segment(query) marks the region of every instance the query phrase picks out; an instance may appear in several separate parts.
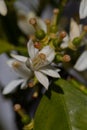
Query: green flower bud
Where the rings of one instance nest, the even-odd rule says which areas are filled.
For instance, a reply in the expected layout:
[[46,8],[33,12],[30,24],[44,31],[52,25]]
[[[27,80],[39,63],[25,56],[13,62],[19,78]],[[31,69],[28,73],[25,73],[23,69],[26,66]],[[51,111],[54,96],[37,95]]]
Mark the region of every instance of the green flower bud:
[[55,62],[59,62],[62,61],[62,56],[59,54],[58,53],[55,57]]
[[57,39],[53,40],[53,45],[56,47],[58,47],[61,43],[62,42],[61,39]]
[[74,38],[72,42],[74,44],[72,45],[78,46],[79,46],[79,45],[81,41],[82,40],[78,37],[77,37],[75,38]]
[[45,32],[42,30],[37,30],[35,33],[36,38],[39,38],[37,39],[42,40],[45,36]]

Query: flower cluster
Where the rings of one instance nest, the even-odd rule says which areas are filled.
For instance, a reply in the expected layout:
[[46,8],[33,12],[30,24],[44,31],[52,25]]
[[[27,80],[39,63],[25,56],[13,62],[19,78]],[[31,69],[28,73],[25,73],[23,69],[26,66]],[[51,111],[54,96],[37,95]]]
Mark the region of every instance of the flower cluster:
[[[9,66],[13,68],[19,75],[19,79],[13,81],[4,88],[3,94],[7,94],[11,92],[20,85],[21,89],[23,89],[29,87],[33,87],[37,84],[39,83],[43,85],[47,91],[50,82],[48,76],[55,78],[60,78],[59,70],[60,72],[60,70],[57,65],[60,63],[69,62],[71,59],[70,55],[68,53],[66,48],[68,48],[73,51],[76,51],[81,44],[81,41],[87,31],[87,27],[82,27],[82,25],[77,24],[77,22],[73,19],[71,19],[70,27],[70,31],[69,36],[65,31],[61,30],[63,31],[58,30],[58,26],[57,23],[59,11],[58,9],[54,9],[53,11],[53,15],[52,20],[46,19],[45,22],[39,19],[34,17],[30,17],[29,21],[29,25],[30,23],[34,29],[34,31],[32,35],[30,35],[29,40],[27,44],[28,51],[29,57],[27,57],[19,55],[12,54],[10,55],[14,58],[9,61],[8,62]],[[75,69],[76,67],[78,65],[75,65]]]

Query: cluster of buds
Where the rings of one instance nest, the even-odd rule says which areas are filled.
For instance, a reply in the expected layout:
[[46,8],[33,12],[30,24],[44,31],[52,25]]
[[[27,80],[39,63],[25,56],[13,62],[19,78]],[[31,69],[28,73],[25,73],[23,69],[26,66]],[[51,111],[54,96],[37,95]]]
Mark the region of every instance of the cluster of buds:
[[[58,28],[58,19],[59,13],[60,13],[58,9],[54,9],[53,11],[53,15],[51,20],[49,19],[44,20],[45,25],[44,27],[43,23],[41,29],[38,24],[38,22],[35,18],[31,18],[29,21],[30,24],[34,27],[35,31],[35,35],[29,37],[33,40],[35,48],[39,49],[40,51],[44,46],[48,45],[52,47],[53,49],[54,47],[55,53],[55,61],[53,62],[59,63],[60,61],[63,62],[70,62],[71,58],[67,51],[66,52],[66,48],[62,48],[61,46],[64,41],[64,40],[67,36],[67,35],[66,31],[62,30],[61,32]],[[80,35],[76,34],[73,39],[68,38],[67,43],[67,48],[69,48],[71,50],[76,51],[81,44],[81,42],[83,38],[87,32],[87,26],[85,25],[81,31],[81,35],[80,33],[80,29],[78,29],[77,30],[79,30],[79,34]],[[74,24],[73,24],[72,29],[74,25]],[[71,32],[73,29],[70,30]],[[76,24],[78,23],[74,23]],[[79,28],[79,24],[78,27]],[[46,25],[46,29],[45,27]],[[74,32],[75,30],[73,31]]]
[[50,19],[46,19],[44,22],[44,23],[46,27],[45,29],[43,24],[41,29],[40,26],[39,28],[38,22],[35,18],[31,18],[29,21],[30,24],[34,27],[35,31],[35,35],[31,36],[30,35],[30,39],[32,39],[34,43],[34,47],[40,50],[45,46],[48,45],[52,47],[53,49],[54,47],[55,53],[55,62],[60,62],[58,61],[65,62],[69,62],[71,58],[70,57],[67,53],[66,55],[66,51],[63,55],[62,52],[63,51],[65,50],[61,48],[61,45],[63,40],[66,36],[66,32],[62,30],[63,31],[59,31],[58,28],[58,19],[59,11],[58,9],[54,9],[53,12],[53,16],[51,20]]

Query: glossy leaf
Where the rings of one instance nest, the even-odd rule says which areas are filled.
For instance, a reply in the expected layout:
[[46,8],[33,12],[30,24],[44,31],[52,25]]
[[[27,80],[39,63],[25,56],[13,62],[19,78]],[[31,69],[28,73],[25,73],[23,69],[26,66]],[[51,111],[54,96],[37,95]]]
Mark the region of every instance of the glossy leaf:
[[56,129],[63,130],[73,130],[69,127],[71,127],[70,124],[69,120],[70,121],[68,118],[69,118],[68,113],[64,99],[61,94],[55,93],[57,92],[52,92],[51,98],[49,98],[46,96],[43,97],[41,101],[37,111],[36,114],[35,119],[34,130],[58,130]]
[[56,81],[54,87],[57,92],[52,91],[50,98],[49,99],[46,95],[42,98],[40,103],[36,112],[35,119],[34,130],[68,130],[87,130],[87,99],[87,95],[86,95],[81,91],[70,81],[66,81],[62,79],[58,79],[60,80]]
[[68,82],[64,80],[60,79],[62,80],[59,80],[55,83],[58,85],[62,88],[64,92],[64,96],[68,110],[71,124],[72,128],[72,130],[87,130],[87,113],[86,115],[87,111],[87,95],[85,94],[77,88],[75,87],[78,87],[74,85],[76,84],[72,84],[72,81]]

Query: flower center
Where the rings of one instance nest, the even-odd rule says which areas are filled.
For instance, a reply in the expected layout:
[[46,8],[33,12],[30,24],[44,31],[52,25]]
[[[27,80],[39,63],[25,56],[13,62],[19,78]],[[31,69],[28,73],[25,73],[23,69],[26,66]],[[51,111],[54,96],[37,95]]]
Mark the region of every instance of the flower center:
[[34,69],[37,70],[43,66],[46,60],[46,55],[42,53],[40,53],[40,54],[36,56],[36,57],[32,59],[32,64]]

